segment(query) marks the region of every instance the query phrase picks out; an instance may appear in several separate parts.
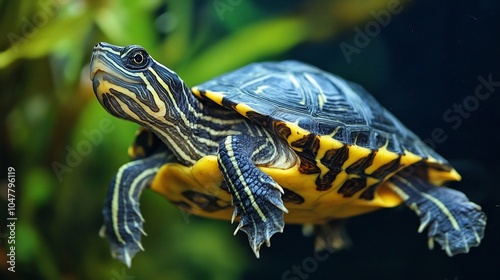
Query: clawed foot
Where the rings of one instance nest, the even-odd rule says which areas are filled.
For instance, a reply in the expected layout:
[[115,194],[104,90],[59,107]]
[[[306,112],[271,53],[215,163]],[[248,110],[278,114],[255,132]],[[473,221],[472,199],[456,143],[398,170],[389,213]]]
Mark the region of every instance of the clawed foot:
[[[471,247],[475,247],[479,245],[483,237],[486,223],[486,215],[481,211],[481,207],[474,203],[469,201],[463,193],[443,187],[439,187],[431,192],[432,197],[440,197],[446,195],[453,203],[448,204],[438,203],[429,204],[427,207],[421,205],[417,207],[423,210],[420,216],[421,222],[418,231],[419,233],[428,228],[428,245],[431,250],[434,246],[434,241],[441,245],[442,249],[450,256],[462,253],[468,253]],[[434,215],[438,211],[443,212],[445,215]]]
[[418,232],[422,232],[428,227],[429,248],[433,249],[435,241],[440,244],[442,248],[450,257],[460,253],[468,253],[471,247],[475,247],[479,245],[483,237],[486,224],[486,215],[481,211],[481,207],[470,201],[463,193],[449,188],[443,187],[435,186],[419,178],[414,177],[408,178],[403,178],[399,176],[394,176],[391,180],[396,186],[389,186],[403,198],[410,209],[414,210],[420,218],[421,222]]
[[[111,213],[108,213],[110,208],[105,207],[103,211],[104,217],[104,223],[99,233],[101,237],[107,237],[110,243],[111,253],[113,257],[124,263],[129,267],[131,266],[131,260],[138,251],[145,251],[141,243],[141,234],[147,235],[146,234],[143,229],[143,224],[144,220],[139,210],[139,203],[129,202],[131,205],[122,208],[124,212],[121,220],[117,221],[114,223],[111,218]],[[124,200],[122,203],[127,204]]]
[[165,152],[156,154],[146,158],[133,161],[128,163],[121,167],[113,179],[109,186],[108,193],[103,210],[104,224],[100,232],[100,236],[109,238],[112,256],[118,259],[130,267],[132,258],[140,250],[144,251],[141,242],[141,234],[146,235],[143,229],[143,224],[144,220],[140,212],[139,203],[139,199],[144,189],[151,181],[160,167],[171,159],[170,155]]
[[239,215],[240,220],[235,232],[242,230],[248,235],[249,243],[257,258],[259,257],[259,249],[263,243],[270,247],[270,237],[277,232],[282,232],[284,228],[284,213],[288,212],[284,205],[281,197],[284,191],[271,177],[256,167],[253,159],[258,159],[259,163],[264,164],[266,157],[269,163],[281,150],[276,150],[276,146],[271,144],[267,138],[241,135],[227,136],[220,144],[218,152],[218,164],[232,198],[232,203],[235,208],[233,214],[232,221]]
[[267,175],[260,178],[261,185],[257,192],[241,193],[240,200],[235,203],[235,209],[233,213],[232,223],[237,216],[240,216],[240,221],[234,233],[235,236],[240,229],[247,234],[250,246],[258,259],[259,257],[259,249],[264,242],[269,248],[271,236],[277,232],[283,232],[284,226],[284,213],[289,213],[283,204],[281,197],[283,193],[283,189],[269,177]]

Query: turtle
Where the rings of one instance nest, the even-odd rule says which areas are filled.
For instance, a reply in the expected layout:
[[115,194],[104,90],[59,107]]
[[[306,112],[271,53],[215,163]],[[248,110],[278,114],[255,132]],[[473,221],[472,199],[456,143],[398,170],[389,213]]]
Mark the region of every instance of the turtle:
[[104,223],[101,233],[109,239],[113,256],[129,266],[133,257],[142,248],[143,220],[139,207],[139,197],[146,187],[160,194],[186,212],[200,216],[237,222],[234,236],[241,230],[247,234],[250,247],[257,257],[263,244],[270,246],[271,235],[283,232],[285,224],[302,224],[306,232],[316,235],[315,250],[339,250],[350,245],[343,228],[344,219],[405,203],[420,219],[419,233],[428,228],[428,245],[431,250],[437,241],[449,256],[469,252],[471,247],[479,246],[486,226],[486,217],[480,206],[470,201],[465,194],[444,185],[462,178],[449,162],[428,146],[371,96],[362,86],[302,62],[291,60],[276,62],[256,62],[217,77],[191,88],[172,70],[158,62],[140,45],[121,47],[102,42],[94,46],[90,66],[90,77],[95,95],[104,109],[116,117],[138,123],[140,128],[129,151],[132,160],[121,167],[111,181],[103,211]]

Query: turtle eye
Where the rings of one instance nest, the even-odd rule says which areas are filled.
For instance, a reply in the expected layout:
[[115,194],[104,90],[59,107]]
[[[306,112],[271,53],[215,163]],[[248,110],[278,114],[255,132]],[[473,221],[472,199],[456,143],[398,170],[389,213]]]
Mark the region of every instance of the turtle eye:
[[145,50],[141,49],[138,50],[130,52],[126,60],[126,66],[133,69],[139,69],[143,68],[147,65],[148,65],[149,60],[149,56]]
[[142,52],[136,52],[133,57],[133,62],[137,65],[141,65],[144,61],[144,57]]

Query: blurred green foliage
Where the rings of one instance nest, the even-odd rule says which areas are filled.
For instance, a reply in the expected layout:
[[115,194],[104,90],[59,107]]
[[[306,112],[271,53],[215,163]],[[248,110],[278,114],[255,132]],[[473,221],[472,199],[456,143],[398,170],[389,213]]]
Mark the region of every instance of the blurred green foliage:
[[[13,1],[1,0],[0,5],[0,68],[1,89],[0,103],[2,170],[12,165],[16,170],[16,213],[17,219],[15,279],[124,279],[123,274],[142,279],[237,279],[248,268],[248,260],[253,257],[249,249],[241,246],[231,235],[233,227],[226,222],[210,221],[188,216],[157,195],[146,191],[141,201],[141,208],[146,219],[145,230],[149,234],[143,241],[146,252],[137,254],[131,270],[123,270],[124,266],[111,258],[107,241],[97,236],[102,221],[101,212],[108,182],[118,167],[128,161],[126,149],[131,142],[137,125],[116,119],[106,113],[94,99],[88,75],[88,64],[93,45],[102,40],[118,45],[139,44],[145,47],[155,58],[176,71],[190,86],[253,61],[285,58],[284,53],[301,44],[330,40],[342,31],[368,19],[371,11],[386,7],[388,0],[288,1],[214,0],[209,1],[179,0],[162,1],[108,0],[67,0]],[[6,180],[0,183],[1,195],[1,221],[6,221]],[[3,240],[0,249],[0,271],[7,276],[6,247]],[[102,122],[109,122],[109,130],[99,129]]]

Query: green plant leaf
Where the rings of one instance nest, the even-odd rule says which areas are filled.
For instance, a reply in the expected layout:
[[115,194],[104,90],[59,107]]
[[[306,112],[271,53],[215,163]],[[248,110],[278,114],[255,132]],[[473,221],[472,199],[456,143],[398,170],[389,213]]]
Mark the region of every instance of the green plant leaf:
[[293,17],[283,17],[263,21],[247,27],[236,33],[234,33],[208,49],[198,57],[192,60],[190,64],[177,70],[181,77],[191,83],[198,83],[206,80],[216,75],[248,63],[260,60],[267,57],[281,53],[304,41],[308,36],[306,23],[301,18]]
[[66,40],[71,40],[85,33],[81,32],[86,29],[91,23],[91,15],[87,10],[83,10],[77,15],[73,15],[70,17],[65,17],[57,18],[43,26],[34,28],[32,34],[27,36],[20,33],[18,34],[12,32],[6,35],[8,36],[12,46],[8,49],[0,53],[0,69],[8,66],[17,59],[24,58],[36,58],[46,56],[57,48],[58,44]]

